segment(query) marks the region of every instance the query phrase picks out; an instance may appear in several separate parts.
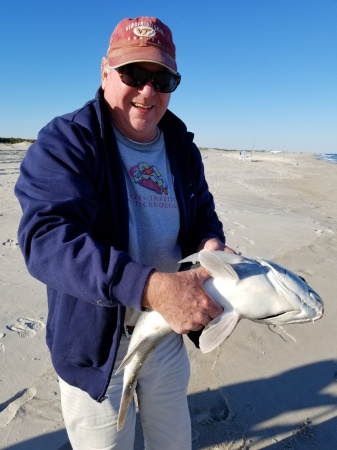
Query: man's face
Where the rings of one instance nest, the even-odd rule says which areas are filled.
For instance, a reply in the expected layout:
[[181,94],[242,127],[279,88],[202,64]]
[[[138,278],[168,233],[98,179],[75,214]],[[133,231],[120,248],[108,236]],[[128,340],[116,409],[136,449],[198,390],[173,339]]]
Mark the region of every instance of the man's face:
[[[149,142],[155,139],[157,135],[157,125],[164,114],[168,106],[170,98],[170,93],[162,93],[155,90],[151,82],[149,82],[142,87],[131,87],[124,84],[121,80],[117,71],[113,69],[107,70],[107,66],[103,63],[107,60],[103,59],[102,68],[102,87],[104,91],[104,97],[110,106],[111,113],[114,124],[124,135],[130,139],[140,142]],[[153,63],[138,63],[138,64],[138,65],[152,72],[159,71],[164,71],[163,66]]]

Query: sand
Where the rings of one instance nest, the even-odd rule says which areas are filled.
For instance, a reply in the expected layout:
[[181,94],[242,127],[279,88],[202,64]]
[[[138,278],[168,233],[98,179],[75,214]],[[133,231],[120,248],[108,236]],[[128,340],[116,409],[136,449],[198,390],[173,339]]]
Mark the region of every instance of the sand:
[[[203,149],[202,154],[209,186],[214,195],[218,213],[224,225],[228,245],[245,256],[271,259],[304,277],[325,301],[325,315],[319,322],[281,327],[270,327],[243,320],[219,350],[203,355],[186,340],[192,368],[188,397],[192,419],[193,449],[274,449],[333,450],[337,448],[337,377],[336,336],[337,303],[335,299],[337,256],[337,196],[336,181],[337,165],[316,159],[313,154],[291,153],[247,152],[247,158],[240,157],[240,152]],[[16,234],[21,211],[12,191],[27,144],[0,145],[0,294],[1,304],[0,327],[0,448],[16,450],[70,450],[60,408],[60,399],[57,380],[45,342],[45,326],[47,314],[45,287],[28,275],[17,241]],[[138,422],[136,450],[143,448],[140,441],[141,430]]]

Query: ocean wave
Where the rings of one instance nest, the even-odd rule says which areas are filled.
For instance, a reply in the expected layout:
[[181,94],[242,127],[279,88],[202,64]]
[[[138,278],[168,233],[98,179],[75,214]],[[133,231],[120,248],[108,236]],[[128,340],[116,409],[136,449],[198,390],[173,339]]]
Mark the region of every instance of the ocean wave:
[[324,153],[317,155],[317,157],[318,159],[333,163],[337,164],[337,154]]

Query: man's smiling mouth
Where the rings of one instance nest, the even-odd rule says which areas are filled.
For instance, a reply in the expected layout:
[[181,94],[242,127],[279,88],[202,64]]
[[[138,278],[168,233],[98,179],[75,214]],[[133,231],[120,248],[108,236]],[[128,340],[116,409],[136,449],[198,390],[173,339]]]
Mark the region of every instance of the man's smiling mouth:
[[153,106],[141,104],[140,103],[132,102],[132,104],[134,107],[146,109],[151,109],[152,107]]

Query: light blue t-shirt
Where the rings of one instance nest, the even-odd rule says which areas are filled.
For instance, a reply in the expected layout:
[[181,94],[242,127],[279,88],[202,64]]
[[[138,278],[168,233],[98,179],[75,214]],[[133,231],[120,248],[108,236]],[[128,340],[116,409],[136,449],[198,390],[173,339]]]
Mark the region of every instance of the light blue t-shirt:
[[180,222],[179,210],[174,190],[174,184],[166,151],[163,133],[159,129],[157,138],[152,142],[143,144],[128,139],[114,128],[120,154],[123,164],[123,168],[126,181],[129,216],[129,244],[128,253],[134,261],[155,267],[156,270],[163,272],[176,272],[179,268],[178,262],[181,258],[181,251],[178,241]]

